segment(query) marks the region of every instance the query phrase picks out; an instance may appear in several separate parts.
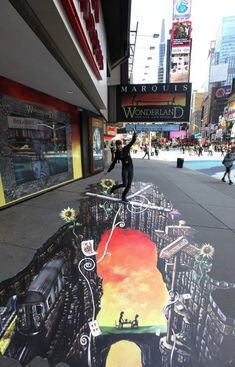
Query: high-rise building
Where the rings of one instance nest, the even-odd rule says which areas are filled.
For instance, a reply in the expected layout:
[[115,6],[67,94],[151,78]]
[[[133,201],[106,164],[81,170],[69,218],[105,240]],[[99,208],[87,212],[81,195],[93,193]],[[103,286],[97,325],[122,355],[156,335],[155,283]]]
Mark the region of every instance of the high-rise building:
[[215,50],[216,42],[217,41],[213,40],[210,43],[210,47],[208,55],[208,61],[209,71],[209,75],[207,89],[208,93],[211,89],[213,87],[209,84],[211,84],[210,75],[211,77],[212,66],[215,65],[216,54]]
[[165,71],[164,73],[165,67],[165,54],[166,50],[165,31],[165,19],[162,19],[161,32],[160,38],[159,53],[159,57],[158,76],[158,83],[163,83],[165,82],[164,77]]
[[199,133],[201,132],[202,122],[202,107],[205,94],[201,92],[194,91],[192,97],[192,111],[190,127],[190,134],[194,134]]
[[216,46],[215,51],[218,57],[217,56],[216,64],[228,64],[227,73],[227,80],[223,81],[222,85],[232,85],[232,80],[235,76],[235,16],[229,16],[223,18],[217,33],[216,42]]
[[235,55],[235,16],[229,16],[223,18],[217,33],[216,44],[216,50],[219,54],[219,63],[221,63],[226,62],[228,57],[231,56]]
[[209,112],[206,125],[212,124],[213,125],[217,125],[223,112],[228,100],[228,97],[231,91],[232,81],[235,76],[235,16],[223,17],[217,32],[216,40],[211,42],[209,53],[209,73],[208,84]]

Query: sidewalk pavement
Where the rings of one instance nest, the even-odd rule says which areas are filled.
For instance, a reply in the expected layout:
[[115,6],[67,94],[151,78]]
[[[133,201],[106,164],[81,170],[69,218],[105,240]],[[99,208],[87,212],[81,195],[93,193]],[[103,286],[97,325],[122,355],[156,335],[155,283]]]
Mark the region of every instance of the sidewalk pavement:
[[[144,160],[133,158],[135,170],[134,181],[150,182],[157,185],[166,198],[172,201],[175,207],[181,214],[181,218],[189,225],[196,229],[195,242],[200,243],[211,243],[215,248],[215,256],[211,275],[214,279],[235,282],[235,269],[234,265],[235,251],[235,185],[229,185],[202,173],[184,168],[176,168],[176,163],[157,159]],[[0,211],[0,247],[1,251],[0,266],[0,282],[14,275],[28,265],[37,249],[41,247],[63,224],[59,216],[60,211],[68,206],[78,210],[82,203],[81,199],[88,185],[97,183],[105,176],[101,173],[94,176],[77,181]],[[121,165],[117,164],[115,168],[107,177],[120,180],[121,174]]]

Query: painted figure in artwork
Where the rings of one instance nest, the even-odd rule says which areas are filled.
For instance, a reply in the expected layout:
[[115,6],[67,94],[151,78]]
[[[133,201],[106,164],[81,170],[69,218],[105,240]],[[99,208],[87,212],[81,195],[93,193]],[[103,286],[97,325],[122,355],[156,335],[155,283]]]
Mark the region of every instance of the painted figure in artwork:
[[134,319],[131,324],[131,327],[134,328],[138,328],[139,323],[138,319],[139,315],[137,314],[136,314]]
[[124,318],[123,317],[124,313],[123,310],[120,314],[119,318],[119,322],[118,326],[119,328],[123,328]]

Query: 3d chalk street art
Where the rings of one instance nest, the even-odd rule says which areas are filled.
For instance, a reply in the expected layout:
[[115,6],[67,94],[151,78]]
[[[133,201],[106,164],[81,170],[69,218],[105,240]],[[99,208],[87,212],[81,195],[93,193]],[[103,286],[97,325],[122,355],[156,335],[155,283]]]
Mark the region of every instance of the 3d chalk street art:
[[116,183],[106,177],[99,184],[88,187],[77,208],[64,208],[59,214],[64,224],[37,252],[28,266],[12,278],[3,281],[0,285],[0,353],[7,358],[14,358],[24,367],[38,355],[48,360],[50,366],[55,366],[61,361],[72,367],[142,367],[223,367],[232,366],[235,360],[235,318],[225,310],[219,301],[221,294],[225,295],[234,290],[235,284],[217,280],[210,276],[215,251],[212,243],[196,243],[194,239],[195,229],[187,225],[187,221],[157,187],[150,183],[133,182],[127,203],[122,203],[119,197],[120,193],[110,194],[110,189]]

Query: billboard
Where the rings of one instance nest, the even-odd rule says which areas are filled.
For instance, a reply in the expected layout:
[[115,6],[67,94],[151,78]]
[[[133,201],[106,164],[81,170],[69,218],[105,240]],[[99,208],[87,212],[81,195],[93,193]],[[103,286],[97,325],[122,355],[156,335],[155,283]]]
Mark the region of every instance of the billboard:
[[215,99],[228,98],[228,97],[231,93],[232,91],[232,87],[229,85],[225,86],[219,87],[214,88],[214,97]]
[[210,77],[210,83],[218,82],[222,81],[226,81],[227,80],[228,70],[228,64],[224,63],[220,63],[222,64],[213,65],[211,66]]
[[184,21],[182,22],[173,22],[172,27],[172,47],[190,47],[191,39],[191,25],[192,25],[191,21]]
[[190,54],[173,54],[171,55],[170,74],[170,81],[171,83],[182,82],[187,82],[189,81],[190,63]]
[[173,0],[173,20],[178,19],[189,19],[191,16],[191,0]]
[[191,90],[191,83],[161,83],[159,84],[143,84],[121,85],[117,86],[116,97],[117,95],[117,121],[130,122],[185,122],[189,121]]

